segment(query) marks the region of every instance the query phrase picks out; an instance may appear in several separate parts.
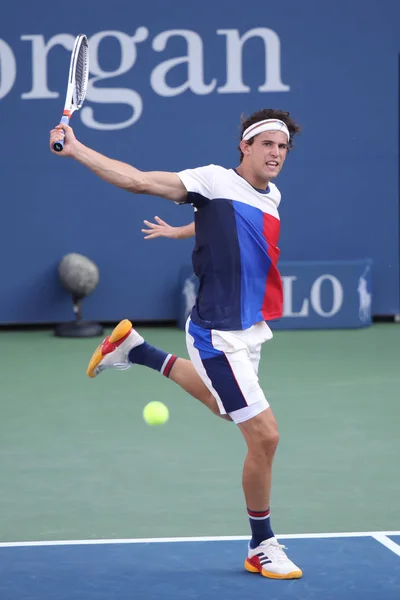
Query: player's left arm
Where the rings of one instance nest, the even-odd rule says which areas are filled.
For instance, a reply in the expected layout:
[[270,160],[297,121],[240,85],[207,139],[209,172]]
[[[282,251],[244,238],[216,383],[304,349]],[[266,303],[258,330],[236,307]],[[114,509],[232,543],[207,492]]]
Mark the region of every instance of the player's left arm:
[[182,226],[175,227],[170,225],[157,216],[154,217],[156,222],[154,223],[147,220],[143,220],[148,229],[142,229],[141,231],[146,234],[143,239],[152,239],[160,237],[164,237],[172,239],[186,239],[195,235],[195,222]]

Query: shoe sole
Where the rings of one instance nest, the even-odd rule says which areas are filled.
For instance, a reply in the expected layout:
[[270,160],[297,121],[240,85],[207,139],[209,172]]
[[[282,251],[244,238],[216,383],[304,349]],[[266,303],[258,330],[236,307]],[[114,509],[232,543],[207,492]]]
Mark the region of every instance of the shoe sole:
[[[118,324],[113,330],[110,336],[106,340],[110,343],[116,343],[126,336],[132,328],[132,324],[129,320],[125,319]],[[101,362],[106,354],[103,354],[102,349],[105,340],[97,347],[90,360],[87,369],[86,373],[90,378],[94,378],[96,375],[95,370]]]
[[268,570],[262,569],[260,570],[249,562],[246,557],[244,565],[245,569],[249,572],[254,573],[258,573],[267,578],[283,580],[290,579],[298,579],[302,577],[302,571],[300,570],[290,572],[286,574],[279,574],[267,571]]

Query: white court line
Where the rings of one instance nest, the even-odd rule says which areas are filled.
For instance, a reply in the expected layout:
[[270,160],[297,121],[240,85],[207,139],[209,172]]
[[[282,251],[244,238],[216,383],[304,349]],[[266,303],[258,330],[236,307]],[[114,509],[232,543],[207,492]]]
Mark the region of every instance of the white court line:
[[[166,543],[187,542],[235,541],[248,541],[251,536],[211,536],[207,537],[182,537],[160,538],[144,538],[122,539],[100,539],[78,540],[42,541],[1,542],[0,543],[0,548],[39,546],[58,546],[81,545],[120,544]],[[379,536],[386,538],[385,536],[400,535],[400,531],[384,531],[380,532],[353,532],[331,533],[290,534],[275,536],[279,539],[313,539],[336,538],[365,537],[372,537],[380,541]]]
[[399,545],[392,540],[387,537],[387,535],[397,535],[394,533],[390,534],[386,534],[383,532],[379,533],[377,533],[372,536],[375,539],[383,545],[399,556],[400,556],[400,545]]

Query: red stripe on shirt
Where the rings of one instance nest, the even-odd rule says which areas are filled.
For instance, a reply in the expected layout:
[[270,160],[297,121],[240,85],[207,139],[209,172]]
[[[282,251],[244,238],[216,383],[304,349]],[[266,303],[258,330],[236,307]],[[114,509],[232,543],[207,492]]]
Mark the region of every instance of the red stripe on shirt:
[[267,277],[266,285],[262,307],[262,312],[264,320],[276,319],[281,317],[283,312],[283,289],[281,277],[277,267],[280,251],[277,245],[278,243],[280,231],[280,220],[269,214],[264,213],[263,224],[263,235],[268,244],[267,254],[271,260],[271,263]]

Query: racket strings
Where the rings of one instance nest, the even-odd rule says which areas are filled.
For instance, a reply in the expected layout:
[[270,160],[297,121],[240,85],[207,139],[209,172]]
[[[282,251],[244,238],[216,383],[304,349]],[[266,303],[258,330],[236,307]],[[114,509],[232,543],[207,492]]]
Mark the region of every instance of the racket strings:
[[81,106],[83,102],[85,96],[87,84],[88,74],[88,47],[86,43],[82,43],[78,55],[76,64],[75,81],[75,102],[77,106]]

